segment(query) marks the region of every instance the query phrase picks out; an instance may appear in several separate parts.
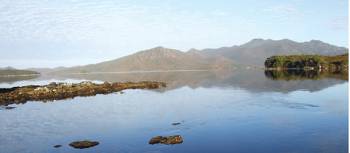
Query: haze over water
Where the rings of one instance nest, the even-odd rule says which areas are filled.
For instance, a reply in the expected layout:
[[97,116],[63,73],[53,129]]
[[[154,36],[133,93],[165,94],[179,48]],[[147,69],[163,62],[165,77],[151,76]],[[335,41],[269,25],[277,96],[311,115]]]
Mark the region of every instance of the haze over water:
[[[292,80],[284,78],[273,78],[260,70],[239,70],[230,72],[211,71],[195,72],[166,72],[119,74],[92,74],[61,76],[43,76],[36,78],[0,78],[0,88],[37,84],[46,84],[53,81],[60,82],[79,82],[83,80],[119,82],[124,81],[163,81],[167,83],[167,88],[152,90],[126,90],[124,94],[120,93],[90,97],[77,97],[72,99],[44,102],[29,102],[17,105],[13,104],[14,109],[5,109],[5,106],[0,106],[0,152],[12,153],[19,152],[55,152],[59,153],[80,152],[123,152],[128,153],[151,152],[236,152],[244,153],[265,152],[290,152],[307,153],[332,152],[343,153],[347,152],[348,136],[348,120],[347,116],[348,108],[348,81],[337,77],[323,78],[315,80],[308,78],[301,78]],[[175,135],[180,134],[184,139],[184,143],[176,145],[148,145],[149,138],[159,135]],[[86,139],[99,141],[100,145],[89,149],[77,150],[68,146],[69,142]],[[52,148],[58,144],[64,145],[60,148]],[[171,125],[177,122],[181,125]]]

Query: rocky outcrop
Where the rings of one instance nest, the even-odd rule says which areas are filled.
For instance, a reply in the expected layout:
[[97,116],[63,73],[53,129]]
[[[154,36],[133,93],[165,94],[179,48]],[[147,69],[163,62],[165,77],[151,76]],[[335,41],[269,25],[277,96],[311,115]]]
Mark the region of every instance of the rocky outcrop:
[[161,136],[157,136],[152,138],[149,142],[149,144],[160,144],[158,143],[169,145],[174,144],[178,144],[183,143],[183,138],[179,135],[176,135],[172,136],[165,136],[167,137]]
[[93,96],[97,94],[106,94],[120,91],[126,89],[155,89],[166,86],[166,84],[161,82],[149,82],[151,81],[138,82],[112,83],[106,82],[99,84],[87,81],[88,82],[83,82],[75,84],[69,83],[51,83],[47,85],[41,86],[35,86],[33,85],[20,87],[8,88],[0,88],[0,105],[7,105],[17,103],[24,103],[28,101],[47,101],[58,100],[77,97],[78,96]]

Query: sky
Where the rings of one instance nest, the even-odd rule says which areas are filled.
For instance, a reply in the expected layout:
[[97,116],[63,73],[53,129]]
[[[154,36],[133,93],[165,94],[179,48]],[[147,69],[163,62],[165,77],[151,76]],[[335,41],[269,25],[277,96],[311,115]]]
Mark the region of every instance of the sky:
[[143,50],[159,46],[187,51],[192,48],[200,49],[209,48],[216,48],[243,44],[255,38],[272,39],[289,39],[300,42],[315,40],[319,40],[339,46],[348,47],[348,0],[247,0],[243,1],[233,0],[0,0],[0,67],[12,66],[18,68],[67,66],[82,65],[114,59]]

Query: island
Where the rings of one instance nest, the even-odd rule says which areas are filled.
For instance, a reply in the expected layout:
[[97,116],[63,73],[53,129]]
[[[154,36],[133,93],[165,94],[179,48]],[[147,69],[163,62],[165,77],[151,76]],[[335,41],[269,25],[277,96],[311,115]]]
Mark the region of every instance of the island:
[[348,54],[343,54],[341,55],[330,56],[314,55],[286,55],[272,56],[266,59],[266,60],[264,64],[266,69],[271,70],[288,70],[292,69],[301,70],[316,70],[320,71],[337,72],[347,72],[348,70]]

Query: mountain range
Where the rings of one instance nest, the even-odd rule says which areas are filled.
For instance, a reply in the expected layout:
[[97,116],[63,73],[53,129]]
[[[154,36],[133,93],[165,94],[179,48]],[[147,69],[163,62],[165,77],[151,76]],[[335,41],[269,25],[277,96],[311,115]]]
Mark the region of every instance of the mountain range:
[[335,55],[348,53],[348,49],[344,47],[340,47],[317,40],[313,40],[305,42],[298,42],[287,39],[278,40],[264,39],[254,39],[244,44],[237,46],[217,48],[215,49],[202,49],[204,50],[191,49],[185,52],[179,50],[160,47],[156,47],[151,49],[140,51],[134,54],[123,57],[113,60],[95,64],[65,68],[56,69],[49,71],[45,68],[45,72],[63,73],[80,73],[103,72],[115,72],[138,71],[152,71],[175,70],[201,70],[224,69],[231,69],[238,66],[255,66],[262,67],[266,58],[275,55],[295,55],[304,54]]

